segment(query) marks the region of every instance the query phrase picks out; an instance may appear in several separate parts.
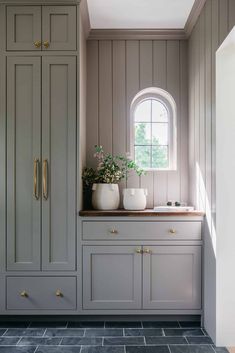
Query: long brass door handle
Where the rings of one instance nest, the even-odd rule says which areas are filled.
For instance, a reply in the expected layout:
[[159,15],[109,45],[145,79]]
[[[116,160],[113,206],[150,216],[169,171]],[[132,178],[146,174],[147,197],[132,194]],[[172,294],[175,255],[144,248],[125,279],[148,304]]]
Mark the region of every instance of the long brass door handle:
[[43,196],[44,200],[47,200],[48,198],[48,161],[46,158],[43,162]]
[[39,160],[40,159],[36,158],[34,160],[34,189],[33,194],[35,199],[38,200],[39,200]]

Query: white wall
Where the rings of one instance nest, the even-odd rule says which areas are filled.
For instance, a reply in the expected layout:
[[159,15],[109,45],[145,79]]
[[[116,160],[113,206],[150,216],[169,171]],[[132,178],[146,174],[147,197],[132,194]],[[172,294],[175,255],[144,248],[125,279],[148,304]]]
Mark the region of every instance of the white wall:
[[235,27],[217,52],[216,75],[216,175],[216,193],[217,197],[216,230],[217,235],[216,256],[216,344],[219,346],[235,346],[235,233],[234,226],[235,204]]

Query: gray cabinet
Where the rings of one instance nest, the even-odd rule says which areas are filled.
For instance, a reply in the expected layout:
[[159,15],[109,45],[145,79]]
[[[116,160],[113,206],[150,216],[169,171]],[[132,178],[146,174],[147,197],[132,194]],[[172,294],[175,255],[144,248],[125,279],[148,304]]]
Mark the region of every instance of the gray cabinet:
[[7,268],[10,270],[36,270],[40,269],[40,250],[41,243],[40,232],[41,206],[39,198],[39,162],[41,151],[41,81],[41,67],[40,58],[32,57],[9,57],[7,61],[7,74],[8,78],[7,87]]
[[[7,259],[7,270],[75,270],[75,263],[76,187],[75,183],[76,173],[76,57],[48,57],[44,58],[30,57],[8,57],[7,107]],[[41,113],[41,102],[43,108]]]
[[76,6],[7,6],[7,50],[36,50],[34,51],[43,50],[76,50],[76,41],[77,37],[76,33]]
[[144,247],[143,260],[143,307],[146,309],[162,309],[166,310],[173,309],[201,309],[201,246],[151,246],[149,247]]
[[141,309],[141,291],[142,287],[141,278],[141,264],[142,260],[140,254],[136,252],[136,248],[133,246],[85,246],[83,249],[83,309]]

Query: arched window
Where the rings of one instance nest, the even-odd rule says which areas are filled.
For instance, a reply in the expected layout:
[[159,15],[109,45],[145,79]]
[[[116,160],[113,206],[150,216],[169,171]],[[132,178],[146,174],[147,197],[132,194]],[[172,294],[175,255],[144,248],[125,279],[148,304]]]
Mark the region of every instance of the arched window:
[[162,89],[153,87],[143,90],[136,95],[131,105],[131,154],[137,164],[141,167],[147,170],[175,170],[176,168],[177,143],[176,134],[176,105],[173,98],[169,93]]

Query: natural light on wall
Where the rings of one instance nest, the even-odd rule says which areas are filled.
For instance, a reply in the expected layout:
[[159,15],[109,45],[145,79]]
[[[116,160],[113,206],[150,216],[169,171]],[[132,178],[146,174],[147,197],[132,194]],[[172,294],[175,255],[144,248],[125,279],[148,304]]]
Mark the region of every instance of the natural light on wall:
[[161,89],[152,87],[139,92],[134,99],[131,106],[131,154],[139,166],[147,170],[176,170],[176,105],[172,96],[167,92]]

